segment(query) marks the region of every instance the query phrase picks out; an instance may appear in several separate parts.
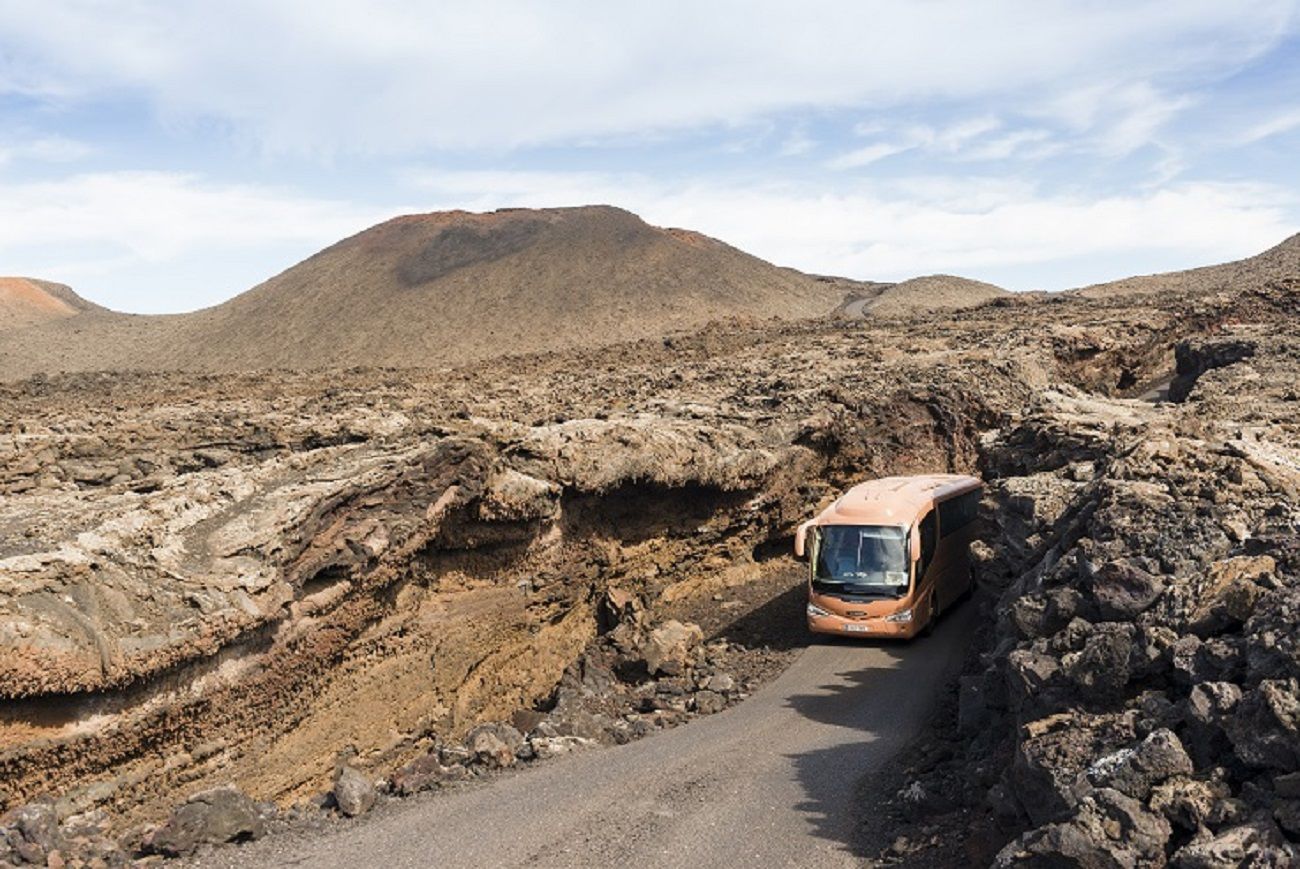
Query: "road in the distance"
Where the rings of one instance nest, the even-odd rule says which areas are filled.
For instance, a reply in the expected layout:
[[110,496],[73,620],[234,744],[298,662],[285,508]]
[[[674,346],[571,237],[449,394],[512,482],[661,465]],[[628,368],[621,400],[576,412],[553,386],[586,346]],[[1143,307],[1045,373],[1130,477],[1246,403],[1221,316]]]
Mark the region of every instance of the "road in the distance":
[[944,620],[933,636],[904,645],[813,644],[782,675],[735,708],[623,746],[588,751],[479,784],[389,805],[371,816],[338,825],[323,834],[292,833],[208,855],[204,866],[384,867],[621,866],[853,866],[866,855],[855,854],[856,788],[926,726],[938,691],[959,665],[973,627],[975,607],[967,603]]

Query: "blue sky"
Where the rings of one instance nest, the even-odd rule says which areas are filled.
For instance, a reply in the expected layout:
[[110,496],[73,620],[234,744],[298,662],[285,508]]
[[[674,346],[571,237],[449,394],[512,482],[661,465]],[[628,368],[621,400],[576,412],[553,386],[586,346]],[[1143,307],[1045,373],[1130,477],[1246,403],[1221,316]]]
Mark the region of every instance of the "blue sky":
[[654,224],[696,228],[781,265],[878,281],[951,271],[1018,289],[1054,289],[1251,255],[1300,230],[1300,3],[1275,0],[1144,2],[812,2],[614,3],[496,0],[459,4],[419,2],[0,2],[0,272],[61,280],[102,305],[140,313],[189,310],[223,301],[346,235],[401,212],[611,203],[637,212]]

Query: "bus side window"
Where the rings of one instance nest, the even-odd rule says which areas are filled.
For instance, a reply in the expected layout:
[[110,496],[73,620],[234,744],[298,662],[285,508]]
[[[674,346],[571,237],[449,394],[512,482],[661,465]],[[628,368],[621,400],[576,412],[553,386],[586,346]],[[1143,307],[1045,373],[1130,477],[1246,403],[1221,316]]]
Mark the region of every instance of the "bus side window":
[[939,506],[940,534],[945,538],[969,524],[976,519],[981,493],[977,490],[942,502]]
[[924,577],[933,558],[936,546],[936,510],[930,510],[920,523],[921,545],[921,557],[919,577]]
[[961,498],[951,498],[942,502],[938,506],[940,533],[943,538],[947,538],[950,534],[959,529],[963,525],[960,508]]

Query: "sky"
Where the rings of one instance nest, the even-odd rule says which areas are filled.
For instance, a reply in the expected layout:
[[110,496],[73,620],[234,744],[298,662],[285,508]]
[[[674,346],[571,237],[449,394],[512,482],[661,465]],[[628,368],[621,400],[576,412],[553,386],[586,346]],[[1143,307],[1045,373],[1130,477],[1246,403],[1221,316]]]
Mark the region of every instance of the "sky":
[[1300,231],[1300,0],[1078,2],[747,0],[625,2],[229,0],[220,4],[185,0],[0,0],[0,273],[62,281],[97,303],[134,313],[180,312],[220,303],[346,236],[400,213],[608,203],[629,209],[653,224],[697,229],[768,260],[811,272],[878,281],[953,272],[1018,290],[1058,288],[1251,256]]

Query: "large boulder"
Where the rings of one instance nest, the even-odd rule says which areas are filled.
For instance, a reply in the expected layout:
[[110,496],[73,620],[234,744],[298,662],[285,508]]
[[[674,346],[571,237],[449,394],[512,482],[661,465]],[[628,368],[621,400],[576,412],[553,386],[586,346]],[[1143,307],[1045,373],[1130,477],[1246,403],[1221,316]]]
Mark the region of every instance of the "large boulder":
[[1172,834],[1171,826],[1164,817],[1148,810],[1138,801],[1112,789],[1102,788],[1085,795],[1079,802],[1072,816],[1066,820],[1031,830],[1005,847],[995,858],[995,866],[1004,867],[1027,865],[1074,867],[1081,869],[1131,869],[1138,866],[1163,865],[1166,845]]
[[1039,825],[1061,820],[1072,812],[1083,794],[1092,789],[1084,774],[1094,759],[1132,742],[1135,737],[1130,723],[1117,716],[1095,716],[1063,712],[1026,725],[1008,773],[1008,779],[1012,792],[1026,814],[1034,824]]
[[1229,786],[1219,781],[1208,781],[1182,776],[1176,776],[1153,787],[1149,802],[1150,807],[1163,815],[1174,825],[1188,832],[1196,832],[1205,826],[1215,811],[1216,806],[1230,794]]
[[720,693],[707,689],[702,689],[694,695],[693,702],[695,710],[702,715],[716,714],[726,708],[726,700]]
[[1033,647],[1013,650],[1007,657],[1008,688],[1012,701],[1018,704],[1023,704],[1037,697],[1050,687],[1058,683],[1061,668],[1058,659],[1043,649]]
[[1300,680],[1265,680],[1256,688],[1245,693],[1226,722],[1226,731],[1238,757],[1247,765],[1289,771],[1300,769]]
[[467,735],[465,743],[474,758],[480,763],[493,768],[502,768],[512,766],[516,763],[518,752],[525,744],[523,736],[513,726],[506,724],[485,724],[475,728]]
[[1170,862],[1177,869],[1222,869],[1226,867],[1282,867],[1295,866],[1300,859],[1300,849],[1285,840],[1275,825],[1265,819],[1258,820],[1226,829],[1211,838],[1194,840],[1176,852]]
[[1095,624],[1082,650],[1062,656],[1063,669],[1086,699],[1103,703],[1119,699],[1130,678],[1137,629],[1132,624],[1108,623]]
[[195,794],[174,811],[166,823],[152,834],[148,843],[151,850],[169,856],[182,856],[190,854],[201,845],[226,843],[260,838],[265,832],[265,823],[256,805],[249,797],[233,786],[224,786]]
[[640,651],[649,674],[679,675],[688,667],[695,649],[703,642],[703,632],[697,624],[669,620],[650,632]]
[[1273,817],[1282,829],[1291,837],[1300,837],[1300,799],[1292,799],[1288,800],[1278,800],[1273,810]]
[[[1082,584],[1098,621],[1130,620],[1153,605],[1164,589],[1164,583],[1162,579],[1126,560],[1107,562],[1088,574]],[[1087,562],[1081,561],[1081,571]]]
[[1276,562],[1271,556],[1237,556],[1216,562],[1210,566],[1208,581],[1200,593],[1200,600],[1190,619],[1191,630],[1201,636],[1208,636],[1242,624],[1251,617],[1264,590],[1260,582],[1276,570]]
[[1224,732],[1225,723],[1241,699],[1243,690],[1235,684],[1228,682],[1204,682],[1193,687],[1183,704],[1183,732],[1186,746],[1197,761],[1199,767],[1215,763],[1219,757],[1231,750]]
[[1163,728],[1154,731],[1135,747],[1121,749],[1096,761],[1087,771],[1088,780],[1098,787],[1110,787],[1134,799],[1146,800],[1154,786],[1176,775],[1190,775],[1193,771],[1193,764],[1178,738],[1172,731]]
[[60,831],[57,813],[52,805],[45,803],[33,803],[12,810],[0,817],[0,865],[5,865],[6,861],[18,863],[24,862],[44,866],[51,853],[63,848],[64,841]]
[[393,791],[402,796],[410,796],[419,792],[441,786],[445,783],[463,780],[468,776],[468,772],[463,764],[455,762],[446,763],[440,753],[433,753],[416,759],[400,768],[391,775],[390,780]]
[[374,783],[363,773],[351,766],[344,764],[337,769],[333,787],[333,795],[340,812],[349,817],[354,817],[369,811],[376,802],[377,794]]
[[1300,677],[1300,632],[1295,628],[1300,622],[1300,586],[1267,592],[1260,600],[1244,628],[1248,643],[1246,658],[1247,675],[1251,682],[1267,679]]

